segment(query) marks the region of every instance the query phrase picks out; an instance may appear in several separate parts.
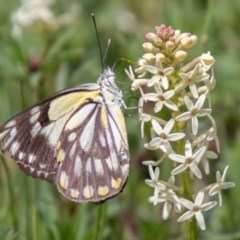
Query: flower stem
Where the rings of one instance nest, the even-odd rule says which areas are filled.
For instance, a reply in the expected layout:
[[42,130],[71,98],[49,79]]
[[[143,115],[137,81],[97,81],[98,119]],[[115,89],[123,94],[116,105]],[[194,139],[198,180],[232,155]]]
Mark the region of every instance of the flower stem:
[[[191,185],[191,179],[189,171],[186,171],[182,173],[183,192],[183,195],[186,199],[193,200],[192,196]],[[197,238],[197,231],[196,220],[197,219],[193,218],[186,222],[187,226],[187,240],[196,240]]]
[[192,218],[192,219],[186,222],[187,226],[187,238],[185,239],[190,240],[197,240],[197,229],[196,222],[195,218]]
[[102,236],[104,227],[105,211],[105,204],[102,204],[98,207],[97,212],[97,219],[95,233],[95,238],[93,239],[98,240],[102,239]]

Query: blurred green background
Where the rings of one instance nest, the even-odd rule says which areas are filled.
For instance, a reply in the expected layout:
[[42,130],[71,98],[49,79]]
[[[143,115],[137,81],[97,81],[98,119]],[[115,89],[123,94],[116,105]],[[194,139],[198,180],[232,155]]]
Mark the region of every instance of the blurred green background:
[[[17,0],[2,2],[0,9],[0,124],[18,112],[47,96],[61,89],[86,82],[95,82],[101,70],[98,45],[90,13],[95,13],[103,52],[106,48],[107,40],[111,38],[111,44],[108,50],[105,64],[114,68],[122,90],[129,89],[130,83],[123,71],[129,62],[119,60],[123,58],[134,62],[143,54],[142,45],[145,33],[154,31],[154,26],[162,24],[169,25],[184,32],[189,32],[198,36],[199,40],[189,55],[194,57],[210,50],[216,60],[215,71],[217,86],[211,94],[212,98],[213,113],[218,125],[218,132],[221,144],[221,153],[218,160],[212,165],[213,173],[209,178],[215,178],[215,169],[223,169],[225,165],[230,165],[228,180],[236,183],[236,187],[223,193],[223,206],[208,212],[206,216],[207,230],[200,233],[199,239],[240,239],[239,223],[240,219],[240,170],[239,166],[240,156],[240,108],[240,26],[239,22],[240,8],[240,0],[211,0],[170,0],[127,1],[107,0],[97,1],[63,0],[47,1],[53,2],[45,16],[51,19],[49,23],[37,22],[34,26],[18,28],[16,17],[26,24],[30,20],[25,18],[23,13],[15,13],[23,4]],[[17,239],[37,240],[46,239],[63,240],[84,239],[121,239],[125,240],[146,239],[184,239],[184,224],[177,224],[174,215],[168,222],[161,219],[161,206],[154,207],[147,201],[153,191],[143,182],[148,176],[147,168],[141,165],[141,161],[152,158],[144,150],[140,134],[140,125],[137,120],[137,110],[126,110],[126,114],[134,116],[126,116],[131,158],[131,168],[128,183],[121,194],[101,205],[72,203],[63,198],[57,191],[55,187],[46,182],[26,177],[12,161],[0,160],[0,240]],[[137,106],[137,101],[130,91],[124,95],[127,106]],[[33,18],[43,10],[39,7],[39,11],[33,14]]]

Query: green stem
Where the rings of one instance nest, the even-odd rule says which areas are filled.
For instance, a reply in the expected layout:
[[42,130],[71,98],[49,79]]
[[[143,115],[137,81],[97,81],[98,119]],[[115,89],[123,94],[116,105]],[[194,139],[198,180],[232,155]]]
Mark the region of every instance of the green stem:
[[5,159],[2,159],[2,156],[1,158],[6,175],[8,188],[9,190],[9,200],[10,210],[12,222],[14,233],[17,233],[18,227],[17,218],[15,217],[14,210],[15,209],[14,206],[15,206],[14,201],[15,203],[14,198],[13,189],[14,189],[11,179],[11,177],[9,169],[5,161]]
[[[31,182],[31,195],[32,193],[31,202],[31,214],[32,226],[32,230],[33,240],[38,240],[37,227],[36,217],[37,215],[36,207],[37,201],[37,193],[36,189],[37,184],[35,180],[34,180],[32,181]],[[31,178],[30,180],[32,180]]]
[[184,171],[182,174],[183,191],[183,196],[188,199],[191,200],[192,200],[191,187],[191,183],[190,185],[191,180],[190,178],[189,171]]
[[[183,195],[186,199],[193,200],[192,195],[192,191],[191,184],[190,184],[192,180],[190,176],[190,172],[189,171],[185,171],[182,173],[183,191]],[[193,218],[186,222],[187,226],[186,232],[187,234],[187,240],[197,240],[197,229],[196,220],[197,219]]]
[[23,176],[24,180],[25,192],[25,216],[26,222],[25,226],[26,228],[26,235],[27,239],[32,239],[32,235],[31,226],[32,224],[30,211],[31,207],[31,202],[29,198],[30,194],[29,183],[30,185],[28,177]]
[[[181,175],[182,186],[183,186],[182,192],[182,196],[187,199],[191,201],[193,200],[193,196],[192,185],[192,181],[191,177],[190,172],[191,171],[187,170],[181,173]],[[186,222],[187,227],[186,231],[187,237],[186,239],[189,240],[197,240],[197,227],[196,220],[197,219],[193,218]],[[177,151],[179,154],[183,154],[184,152],[185,141],[183,140],[181,140],[178,145],[177,147]],[[184,125],[180,127],[180,125],[178,125],[178,129],[176,129],[180,132],[184,132],[185,125],[184,127]]]
[[101,204],[98,208],[97,211],[97,220],[95,234],[95,240],[100,240],[102,239],[102,235],[104,226],[105,212],[105,205],[107,203],[103,203],[105,204]]
[[186,223],[187,225],[187,238],[185,239],[190,240],[197,240],[197,229],[196,222],[195,218],[194,218],[190,220]]

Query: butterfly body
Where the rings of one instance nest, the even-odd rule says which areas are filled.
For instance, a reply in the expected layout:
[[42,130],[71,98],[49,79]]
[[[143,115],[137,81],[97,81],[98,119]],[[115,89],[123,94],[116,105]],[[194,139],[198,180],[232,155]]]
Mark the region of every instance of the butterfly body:
[[124,104],[122,97],[122,93],[115,84],[115,77],[113,72],[109,68],[100,75],[97,83],[87,84],[80,85],[70,89],[64,90],[51,97],[46,99],[14,117],[0,127],[0,149],[2,153],[8,153],[18,164],[21,169],[27,174],[33,177],[44,179],[56,185],[58,189],[64,196],[73,201],[80,202],[100,202],[116,195],[121,191],[127,181],[129,168],[129,161],[128,144],[125,123],[121,109]]

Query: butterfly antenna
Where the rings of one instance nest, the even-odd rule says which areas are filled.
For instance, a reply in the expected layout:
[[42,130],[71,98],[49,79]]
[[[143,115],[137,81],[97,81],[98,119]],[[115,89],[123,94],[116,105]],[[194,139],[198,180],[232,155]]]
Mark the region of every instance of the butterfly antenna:
[[101,63],[102,71],[104,70],[104,63],[105,55],[103,59],[102,49],[101,46],[100,39],[98,31],[95,17],[94,13],[91,14],[94,26],[95,32],[96,32],[97,40],[99,47],[100,59]]
[[103,61],[105,62],[106,57],[108,52],[109,47],[111,43],[111,39],[108,39],[107,45],[104,55]]

